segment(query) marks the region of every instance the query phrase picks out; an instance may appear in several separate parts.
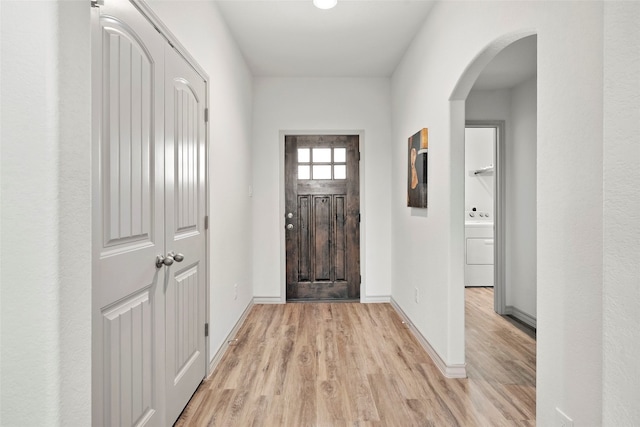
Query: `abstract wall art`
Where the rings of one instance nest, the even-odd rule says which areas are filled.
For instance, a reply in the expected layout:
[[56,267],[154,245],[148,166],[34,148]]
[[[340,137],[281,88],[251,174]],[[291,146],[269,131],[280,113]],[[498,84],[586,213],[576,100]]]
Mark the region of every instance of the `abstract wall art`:
[[427,192],[428,184],[427,180],[428,150],[428,129],[424,128],[408,139],[408,182],[407,207],[423,208],[427,208]]

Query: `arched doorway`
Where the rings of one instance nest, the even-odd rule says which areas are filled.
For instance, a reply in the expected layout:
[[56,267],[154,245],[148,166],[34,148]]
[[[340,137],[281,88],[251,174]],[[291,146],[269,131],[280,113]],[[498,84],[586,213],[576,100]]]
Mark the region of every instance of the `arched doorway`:
[[[535,183],[536,95],[537,91],[535,77],[531,86],[526,75],[515,76],[517,66],[504,67],[501,71],[498,64],[508,57],[512,60],[518,60],[518,56],[511,54],[519,48],[533,45],[534,52],[533,71],[535,76],[535,59],[536,39],[534,31],[523,31],[506,35],[494,41],[475,57],[462,74],[450,98],[452,211],[456,219],[451,223],[452,269],[455,286],[479,286],[487,290],[484,295],[492,295],[493,306],[485,312],[508,325],[521,326],[509,317],[509,321],[492,312],[513,316],[520,321],[535,328],[535,273],[536,269],[535,250],[536,243],[535,230]],[[533,247],[533,263],[527,274],[533,274],[533,309],[520,310],[512,302],[520,289],[511,285],[522,279],[513,273],[521,269],[514,260],[524,250],[521,242],[515,239],[515,227],[520,219],[513,216],[521,209],[515,204],[520,202],[515,189],[523,179],[523,174],[518,172],[514,162],[521,154],[514,142],[519,140],[514,129],[522,127],[508,112],[517,93],[519,103],[526,84],[527,93],[533,94],[533,124],[528,126],[532,132],[533,150],[531,171],[533,184],[532,191],[519,189],[520,194],[527,193],[532,202],[527,207],[531,214],[534,229],[533,233],[520,240],[528,244],[526,251]],[[496,151],[491,162],[487,161],[486,168],[474,167],[476,173],[490,170],[492,175],[493,203],[490,207],[486,206],[476,212],[475,203],[464,195],[471,188],[468,177],[472,171],[465,164],[465,127],[482,127],[483,122],[489,128],[499,122],[506,123],[496,134],[501,134],[502,144],[495,143]],[[495,248],[491,262],[494,266],[494,280],[484,285],[480,285],[464,276],[470,262],[470,241],[481,241],[470,234],[469,217],[466,222],[461,217],[487,216],[490,211],[496,234],[489,237]],[[480,373],[476,366],[480,359],[470,352],[483,351],[465,341],[465,359],[469,379],[472,375],[491,376],[490,372]],[[491,351],[486,350],[483,363],[493,364],[496,373],[504,361],[499,357],[490,362]],[[466,289],[460,302],[461,313],[465,306],[464,295],[474,295],[474,303],[478,303],[476,290],[471,293]],[[535,391],[535,341],[533,341],[533,381],[528,381]],[[482,100],[491,104],[485,109],[477,107]],[[494,74],[493,78],[487,79],[486,71],[491,69]],[[474,317],[473,322],[480,324],[478,317]],[[470,108],[470,99],[474,107]]]

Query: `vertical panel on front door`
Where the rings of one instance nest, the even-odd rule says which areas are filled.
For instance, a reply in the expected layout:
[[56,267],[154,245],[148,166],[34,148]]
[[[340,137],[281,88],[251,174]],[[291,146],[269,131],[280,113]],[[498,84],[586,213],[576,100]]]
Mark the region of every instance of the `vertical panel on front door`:
[[104,98],[103,121],[109,125],[103,127],[102,140],[102,170],[104,230],[104,247],[126,245],[130,243],[151,240],[150,234],[153,227],[152,202],[153,181],[150,176],[154,157],[152,140],[153,136],[152,108],[153,104],[152,91],[152,64],[144,48],[138,44],[134,37],[126,33],[120,28],[114,26],[103,28],[104,58]]
[[328,196],[315,196],[313,199],[314,206],[313,213],[313,239],[314,243],[313,252],[314,281],[318,282],[331,280],[331,240],[330,236],[331,212],[331,198]]
[[310,211],[309,196],[300,196],[298,200],[298,239],[299,237],[298,250],[298,281],[310,281],[311,274],[310,269],[311,250],[310,241]]
[[334,261],[334,271],[335,281],[343,281],[347,280],[346,271],[346,239],[345,224],[346,220],[345,211],[345,201],[346,197],[343,195],[334,196],[335,218],[335,225],[334,227],[335,233],[333,241],[335,250],[334,251],[335,260]]

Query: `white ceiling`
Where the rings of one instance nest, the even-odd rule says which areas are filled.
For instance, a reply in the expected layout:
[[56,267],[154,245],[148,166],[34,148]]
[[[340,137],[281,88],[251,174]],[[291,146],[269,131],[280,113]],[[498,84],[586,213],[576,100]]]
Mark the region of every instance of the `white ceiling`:
[[[220,11],[254,75],[259,76],[298,77],[385,77],[391,75],[432,8],[434,0],[338,0],[338,6],[329,10],[321,10],[314,7],[311,0],[217,0]],[[477,90],[491,90],[513,87],[536,74],[537,42],[534,36],[516,42],[498,54],[479,77],[473,88]]]
[[433,0],[339,0],[335,9],[321,10],[314,7],[311,0],[218,0],[219,8],[254,75],[259,76],[303,77],[369,77],[390,76],[423,23],[433,4]]
[[472,89],[475,90],[493,90],[513,87],[523,82],[537,74],[537,40],[536,36],[531,36],[520,40],[510,45],[498,54],[486,67],[476,81]]

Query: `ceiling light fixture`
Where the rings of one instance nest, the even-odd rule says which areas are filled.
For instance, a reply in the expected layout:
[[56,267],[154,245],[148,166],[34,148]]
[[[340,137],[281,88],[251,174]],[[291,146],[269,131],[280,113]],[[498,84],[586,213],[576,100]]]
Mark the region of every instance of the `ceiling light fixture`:
[[337,0],[313,0],[313,3],[317,8],[322,9],[330,9],[336,6],[337,2]]

